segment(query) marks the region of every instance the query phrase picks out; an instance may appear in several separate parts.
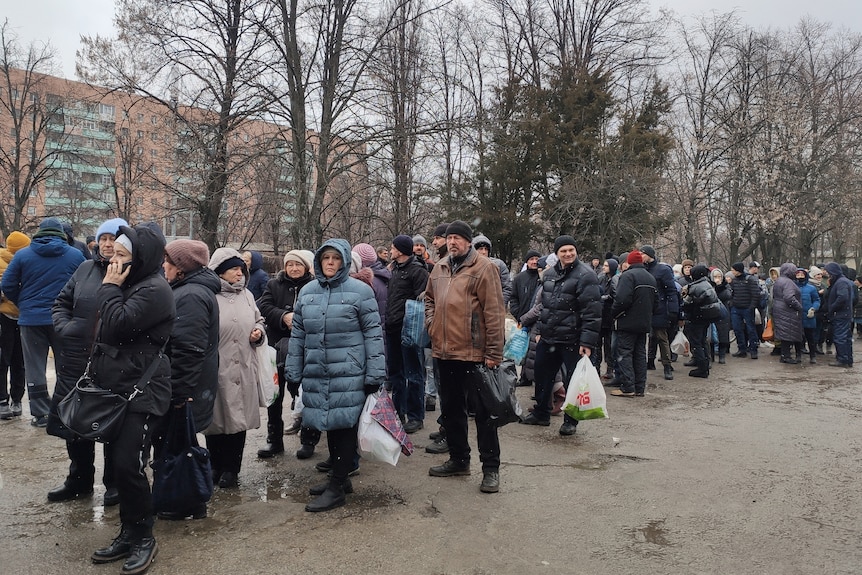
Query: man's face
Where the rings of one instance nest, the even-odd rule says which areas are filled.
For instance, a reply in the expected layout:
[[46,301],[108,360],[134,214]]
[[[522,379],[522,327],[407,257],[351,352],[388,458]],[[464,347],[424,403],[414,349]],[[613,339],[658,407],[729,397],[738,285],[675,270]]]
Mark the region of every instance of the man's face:
[[388,260],[390,256],[390,255],[389,251],[385,249],[382,249],[377,252],[378,257],[384,260]]
[[486,244],[480,244],[476,246],[476,248],[477,252],[481,255],[486,256],[484,257],[489,257],[490,249],[488,245]]
[[469,240],[457,234],[449,234],[446,239],[447,249],[449,254],[454,257],[462,256],[468,252],[471,244]]
[[388,252],[391,259],[396,260],[403,255],[394,245],[390,246],[389,252]]
[[432,246],[436,249],[438,249],[446,244],[447,241],[445,237],[441,236],[434,236],[432,239]]
[[593,267],[598,267],[600,263],[601,263],[599,258],[593,258],[591,262]]
[[535,270],[538,266],[538,262],[539,258],[538,256],[533,256],[528,259],[526,263],[527,269]]
[[425,251],[426,253],[426,248],[424,245],[420,244],[414,244],[413,251],[414,255],[421,257],[424,257]]
[[644,264],[648,264],[654,261],[653,258],[652,258],[645,253],[641,251],[642,257],[642,259]]
[[749,269],[749,274],[757,276],[758,274],[759,276],[759,268],[756,266],[751,266]]
[[690,276],[691,272],[692,266],[687,264],[688,265],[683,266],[683,275],[688,276]]
[[573,263],[577,257],[577,252],[575,246],[570,245],[566,245],[561,247],[557,252],[557,255],[561,263],[564,267],[569,265]]

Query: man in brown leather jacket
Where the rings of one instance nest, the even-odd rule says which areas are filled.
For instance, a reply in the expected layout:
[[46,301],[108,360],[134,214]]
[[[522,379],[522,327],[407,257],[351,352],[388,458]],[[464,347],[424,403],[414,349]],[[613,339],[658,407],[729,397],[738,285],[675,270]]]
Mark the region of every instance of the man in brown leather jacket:
[[[429,475],[439,477],[470,475],[470,448],[467,435],[467,416],[468,394],[474,394],[479,386],[481,375],[478,367],[483,364],[489,368],[497,367],[502,360],[505,309],[498,268],[488,259],[480,256],[471,245],[472,229],[464,221],[455,221],[448,226],[446,234],[448,257],[438,262],[431,274],[426,292],[426,323],[432,342],[432,355],[438,366],[438,386],[441,402],[442,424],[446,431],[451,458],[442,465],[430,467]],[[476,411],[477,438],[483,473],[481,492],[494,493],[499,490],[500,447],[497,431],[481,401],[469,402]]]

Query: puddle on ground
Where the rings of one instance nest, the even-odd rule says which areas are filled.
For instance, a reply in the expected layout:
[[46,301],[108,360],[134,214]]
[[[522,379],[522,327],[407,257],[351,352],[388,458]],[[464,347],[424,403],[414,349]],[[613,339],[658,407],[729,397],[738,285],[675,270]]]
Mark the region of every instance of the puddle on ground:
[[660,546],[669,546],[670,544],[666,536],[667,532],[664,527],[664,520],[655,520],[647,523],[645,526],[636,528],[632,531],[632,535],[638,543],[648,543]]

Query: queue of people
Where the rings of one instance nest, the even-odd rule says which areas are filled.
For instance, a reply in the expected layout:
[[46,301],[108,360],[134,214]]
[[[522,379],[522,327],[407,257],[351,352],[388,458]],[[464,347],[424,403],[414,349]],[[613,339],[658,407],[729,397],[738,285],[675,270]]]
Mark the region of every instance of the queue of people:
[[[580,259],[577,240],[568,234],[556,237],[551,254],[527,250],[523,270],[511,279],[507,265],[491,255],[492,241],[461,220],[436,225],[430,251],[423,235],[398,234],[388,247],[330,239],[314,251],[290,250],[274,278],[263,272],[261,254],[221,247],[211,254],[204,243],[184,238],[167,243],[156,223],[131,226],[121,218],[104,221],[93,238],[93,257],[85,260],[58,219],[46,217],[33,239],[13,231],[0,254],[3,389],[0,395],[0,419],[19,417],[25,388],[29,395],[32,424],[64,440],[70,464],[63,484],[47,493],[49,501],[60,502],[89,496],[94,492],[96,446],[62,426],[56,408],[86,370],[102,386],[131,399],[122,434],[103,448],[104,506],[119,505],[120,531],[114,541],[90,555],[95,564],[123,560],[122,574],[144,574],[158,552],[146,464],[164,447],[168,420],[191,407],[194,431],[205,436],[215,485],[224,490],[239,486],[247,431],[261,426],[258,347],[275,347],[279,393],[267,409],[267,439],[256,455],[267,460],[285,452],[284,433],[300,433],[299,459],[309,458],[325,432],[328,457],[314,467],[328,474],[327,480],[309,488],[308,512],[325,512],[345,504],[359,466],[357,435],[359,417],[368,395],[387,387],[406,432],[413,435],[423,429],[427,411],[441,410],[428,452],[449,457],[427,471],[433,478],[471,474],[470,416],[475,420],[484,494],[500,491],[501,437],[478,393],[481,370],[502,364],[506,312],[529,333],[530,344],[518,385],[534,386],[534,403],[520,423],[545,427],[558,413],[576,363],[588,356],[615,397],[645,397],[648,374],[660,357],[665,379],[672,379],[679,356],[670,346],[680,329],[690,345],[691,378],[708,378],[716,360],[725,364],[734,334],[739,358],[758,359],[766,322],[782,363],[797,364],[806,352],[813,364],[825,346],[835,345],[835,367],[853,367],[852,337],[861,284],[853,270],[834,262],[806,269],[785,262],[767,281],[756,276],[759,266],[734,263],[729,272],[685,259],[676,271],[649,244],[617,256]],[[424,301],[424,325],[431,339],[426,351],[401,338],[407,300]],[[207,518],[207,505],[196,503],[157,512],[164,521]],[[54,348],[57,381],[50,397],[44,370],[49,345]],[[559,435],[574,436],[579,422],[564,413]],[[284,410],[293,410],[286,426]]]

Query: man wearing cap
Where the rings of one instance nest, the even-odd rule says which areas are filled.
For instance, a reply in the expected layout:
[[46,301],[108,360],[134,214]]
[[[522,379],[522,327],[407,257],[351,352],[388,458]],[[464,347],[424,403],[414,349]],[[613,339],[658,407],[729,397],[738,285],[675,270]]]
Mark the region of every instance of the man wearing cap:
[[54,329],[51,312],[55,299],[77,268],[85,259],[81,251],[69,245],[61,221],[56,218],[46,218],[41,223],[30,245],[17,252],[2,277],[2,291],[8,299],[18,306],[25,371],[32,426],[47,427],[50,403],[46,372],[49,347],[53,350],[56,369],[62,353],[62,343]]
[[[640,249],[645,267],[655,279],[658,292],[658,304],[653,315],[649,354],[651,358],[655,357],[656,347],[660,353],[664,372],[664,379],[673,380],[673,369],[668,330],[676,326],[679,316],[680,297],[671,266],[658,262],[654,247],[650,245],[643,245]],[[650,359],[648,369],[655,369],[654,359]]]
[[417,258],[420,261],[425,264],[429,272],[433,269],[434,263],[427,248],[427,242],[423,236],[418,234],[413,236],[413,253]]
[[[508,305],[510,313],[520,323],[521,319],[534,305],[536,294],[540,286],[540,277],[538,271],[538,262],[541,255],[538,251],[531,249],[526,252],[524,259],[526,268],[516,276],[512,283],[512,292]],[[526,379],[526,370],[521,369],[519,385],[526,386],[533,384]]]
[[[283,434],[284,430],[283,407],[286,385],[284,374],[284,362],[287,355],[287,345],[291,334],[294,306],[301,288],[313,279],[313,264],[314,254],[307,250],[291,250],[283,257],[283,269],[272,279],[268,281],[257,304],[266,323],[267,343],[277,350],[277,356],[279,391],[275,400],[267,409],[267,442],[264,448],[258,450],[258,458],[269,458],[284,452]],[[301,448],[298,457],[303,459],[312,454],[320,436],[320,431],[306,429],[300,438]],[[290,393],[295,398],[298,393],[298,389],[291,389]],[[372,258],[376,261],[376,254],[371,247]]]
[[470,475],[470,447],[468,441],[468,396],[475,413],[478,447],[483,473],[480,491],[493,494],[499,490],[500,445],[498,431],[484,405],[474,395],[481,384],[480,365],[493,369],[502,362],[505,310],[497,267],[488,259],[480,256],[472,246],[473,231],[467,223],[456,219],[447,228],[448,257],[438,262],[429,278],[425,298],[426,325],[432,341],[432,353],[438,368],[438,387],[441,400],[442,424],[445,429],[450,457],[444,464],[429,468],[429,475],[439,477]]
[[[598,278],[592,268],[578,259],[576,242],[570,235],[562,235],[555,239],[553,250],[559,260],[543,274],[540,300],[542,308],[537,327],[535,365],[536,393],[536,404],[532,413],[522,420],[523,424],[550,426],[551,405],[554,380],[558,371],[565,365],[563,382],[566,387],[578,361],[583,356],[590,357],[600,340],[602,305]],[[574,435],[578,422],[566,414],[559,432],[563,436]]]
[[393,239],[390,254],[392,261],[384,332],[386,341],[388,378],[392,391],[392,399],[397,411],[406,421],[404,426],[406,433],[414,433],[424,427],[425,407],[425,388],[424,349],[401,345],[401,334],[404,321],[406,301],[410,299],[417,299],[425,291],[429,274],[426,264],[413,254],[414,241],[409,235],[398,235]]
[[509,269],[503,261],[498,258],[490,256],[491,248],[491,240],[482,234],[477,234],[472,241],[473,246],[480,255],[488,258],[497,266],[500,276],[502,293],[505,305],[508,305],[511,295],[512,288]]
[[760,288],[757,276],[753,276],[745,272],[744,262],[736,262],[730,267],[734,277],[732,284],[731,316],[732,326],[735,333],[738,350],[733,356],[743,358],[749,356],[753,359],[758,359],[759,339],[755,322],[755,309],[759,306],[760,296]]
[[658,303],[658,293],[655,279],[644,267],[641,252],[636,250],[629,253],[626,260],[627,269],[619,276],[610,315],[616,323],[616,345],[617,379],[621,387],[610,394],[626,397],[644,396],[647,376],[646,338],[652,327],[652,319]]
[[446,231],[449,224],[447,221],[438,225],[433,232],[432,247],[436,250],[437,262],[447,256]]

